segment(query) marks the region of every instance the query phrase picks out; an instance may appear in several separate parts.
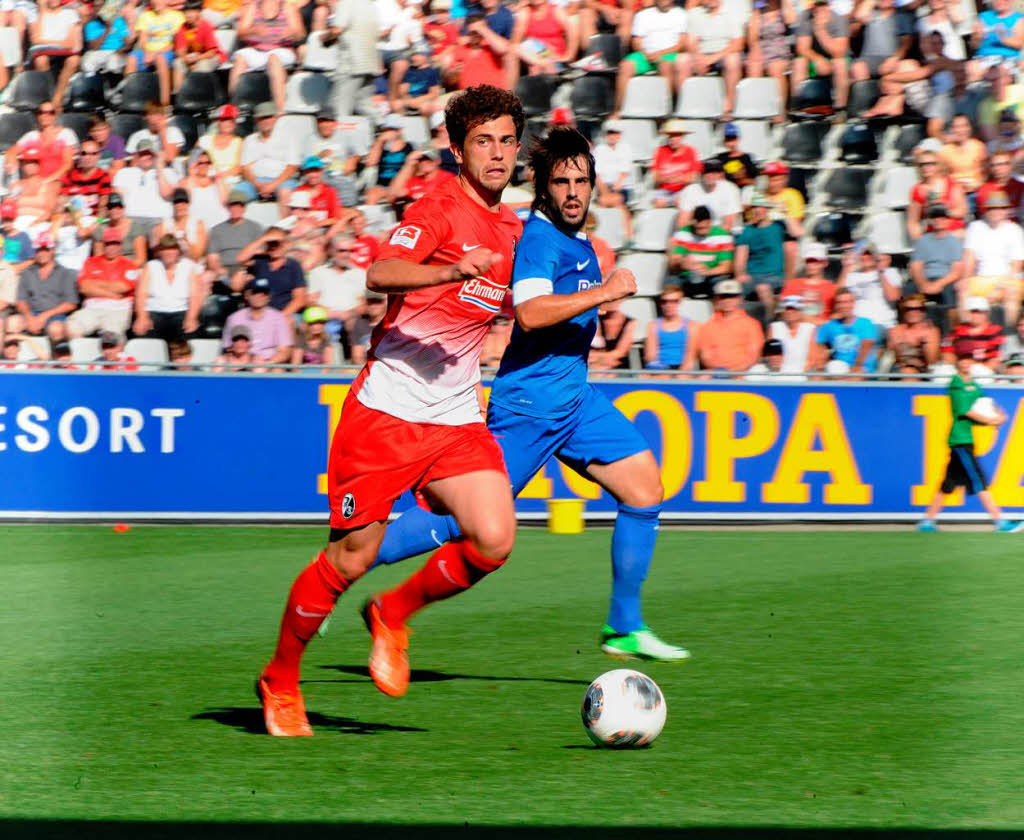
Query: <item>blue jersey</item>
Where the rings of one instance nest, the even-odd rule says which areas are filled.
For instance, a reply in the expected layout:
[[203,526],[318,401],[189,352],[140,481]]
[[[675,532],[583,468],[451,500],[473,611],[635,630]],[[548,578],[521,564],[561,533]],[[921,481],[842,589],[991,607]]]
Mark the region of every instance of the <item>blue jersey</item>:
[[[578,408],[583,402],[587,387],[587,360],[597,326],[596,306],[562,323],[527,332],[515,325],[491,392],[490,403],[515,412],[541,418],[560,417]],[[563,232],[541,214],[534,212],[526,223],[516,253],[512,276],[513,301],[515,305],[547,294],[570,295],[602,283],[596,252],[583,232],[572,235]]]

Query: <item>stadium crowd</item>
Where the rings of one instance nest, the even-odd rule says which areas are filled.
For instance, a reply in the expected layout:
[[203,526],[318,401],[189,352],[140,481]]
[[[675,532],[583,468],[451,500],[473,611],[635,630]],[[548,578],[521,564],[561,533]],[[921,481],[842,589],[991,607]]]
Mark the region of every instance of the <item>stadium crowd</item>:
[[[0,10],[0,148],[4,153],[0,215],[0,325],[5,369],[42,361],[130,370],[153,363],[218,370],[361,364],[387,300],[365,289],[365,271],[406,206],[457,173],[442,112],[452,93],[479,82],[517,90],[529,118],[523,147],[553,123],[575,124],[593,143],[598,188],[587,228],[604,272],[627,266],[638,276],[639,296],[603,310],[590,364],[596,370],[729,371],[757,378],[897,373],[912,378],[949,377],[952,341],[970,341],[981,373],[1024,375],[1024,320],[1020,316],[1024,255],[1024,148],[1019,113],[1024,104],[1024,16],[1005,0],[983,7],[952,0],[424,0],[1,0]],[[525,218],[533,195],[525,155],[504,200]],[[487,367],[498,362],[512,328],[508,309],[493,324],[482,358]]]

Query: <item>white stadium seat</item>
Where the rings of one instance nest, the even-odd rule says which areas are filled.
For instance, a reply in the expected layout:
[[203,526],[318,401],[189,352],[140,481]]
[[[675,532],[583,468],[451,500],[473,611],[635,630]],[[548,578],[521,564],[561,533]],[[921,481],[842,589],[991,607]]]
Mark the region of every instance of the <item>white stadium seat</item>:
[[647,324],[656,317],[656,306],[654,300],[649,297],[635,296],[621,301],[620,309],[627,316],[633,318],[636,323],[634,330],[634,340],[638,342],[643,341]]
[[743,79],[737,84],[736,101],[734,112],[734,117],[738,119],[768,119],[782,113],[782,106],[778,87],[776,79],[769,77]]
[[709,300],[703,299],[694,299],[688,298],[683,300],[680,310],[682,317],[701,323],[707,322],[711,317],[713,313],[713,305]]
[[297,71],[287,81],[285,97],[285,112],[293,114],[305,114],[314,115],[331,102],[332,84],[328,76],[322,73],[307,71]]
[[[140,362],[147,362],[165,366],[169,361],[167,344],[164,340],[155,338],[135,338],[130,340],[125,344],[123,354],[128,357],[134,358]],[[153,365],[148,365],[140,369],[154,370]]]
[[591,210],[597,220],[596,236],[604,240],[612,249],[617,251],[625,245],[625,234],[622,209],[613,207],[600,207],[592,205]]
[[189,344],[192,354],[192,364],[199,366],[209,365],[215,361],[222,351],[222,342],[218,339],[190,339]]
[[351,141],[355,150],[361,155],[367,154],[373,144],[374,132],[372,121],[367,116],[339,116],[336,133],[340,135],[347,135]]
[[780,154],[774,136],[772,124],[764,120],[736,120],[735,124],[739,130],[739,148],[758,161],[766,161],[778,158]]
[[674,208],[654,208],[640,211],[634,216],[634,246],[637,250],[644,251],[665,252],[675,227],[675,223],[678,213]]
[[418,147],[430,141],[430,134],[428,122],[425,118],[418,116],[402,116],[397,118],[402,121],[402,133],[407,142],[416,147]]
[[691,119],[685,120],[689,132],[684,139],[687,144],[695,148],[699,158],[704,159],[713,155],[720,151],[721,145],[716,133],[715,124],[713,120]]
[[678,99],[675,115],[684,118],[707,119],[718,119],[721,115],[723,110],[724,96],[724,82],[720,77],[712,76],[690,77],[683,82]]
[[907,166],[895,166],[883,171],[881,179],[882,183],[875,197],[874,206],[896,210],[904,209],[908,206],[911,189],[918,183],[918,173],[915,167]]
[[302,69],[323,72],[333,72],[337,65],[339,56],[337,46],[323,47],[322,42],[324,31],[315,31],[310,33],[306,41]]
[[667,80],[660,76],[639,76],[630,79],[626,89],[620,116],[626,118],[651,118],[658,119],[668,116],[671,109],[671,94]]
[[307,138],[316,130],[316,120],[314,115],[306,114],[286,113],[279,117],[274,126],[273,133],[274,138],[280,137],[286,138],[293,142],[297,138]]
[[865,232],[868,240],[882,253],[899,254],[907,254],[912,250],[907,234],[905,212],[881,212],[870,214],[866,217],[867,224]]
[[623,128],[622,135],[623,142],[628,143],[634,162],[646,162],[651,160],[658,143],[657,127],[654,121],[649,119],[625,119],[618,121]]
[[278,207],[277,202],[269,202],[255,201],[250,203],[246,206],[245,215],[246,218],[256,222],[266,228],[276,224],[281,219]]
[[396,224],[397,220],[394,212],[388,205],[362,205],[358,208],[365,214],[367,221],[367,227],[372,233],[382,234],[390,230]]
[[71,352],[71,357],[73,362],[90,362],[95,360],[99,356],[101,351],[100,342],[98,337],[83,337],[79,338],[73,338],[69,340]]
[[637,295],[654,297],[659,294],[662,288],[668,263],[667,258],[664,254],[654,253],[634,253],[619,257],[616,267],[631,270],[637,278]]

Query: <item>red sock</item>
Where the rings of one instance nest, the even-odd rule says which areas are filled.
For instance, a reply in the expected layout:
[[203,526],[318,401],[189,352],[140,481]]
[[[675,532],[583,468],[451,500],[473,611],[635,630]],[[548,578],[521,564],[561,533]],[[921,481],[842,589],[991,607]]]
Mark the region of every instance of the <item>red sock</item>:
[[380,596],[381,616],[384,623],[392,627],[398,627],[405,623],[408,617],[430,603],[448,598],[468,589],[484,576],[502,565],[504,558],[497,560],[485,557],[478,552],[465,540],[458,540],[444,545],[431,556],[425,565],[397,587]]
[[264,670],[264,675],[273,686],[296,687],[299,677],[299,664],[306,645],[332,610],[339,597],[350,585],[328,561],[325,552],[321,551],[315,560],[300,573],[293,584],[283,616],[276,650],[273,658]]

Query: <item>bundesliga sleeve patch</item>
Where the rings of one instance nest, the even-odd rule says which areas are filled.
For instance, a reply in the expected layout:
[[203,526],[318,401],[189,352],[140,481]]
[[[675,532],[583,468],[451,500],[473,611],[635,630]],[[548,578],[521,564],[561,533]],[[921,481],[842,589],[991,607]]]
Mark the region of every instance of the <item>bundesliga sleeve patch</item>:
[[415,248],[422,233],[421,229],[413,225],[403,225],[394,231],[389,241],[390,245],[406,247],[411,250]]

